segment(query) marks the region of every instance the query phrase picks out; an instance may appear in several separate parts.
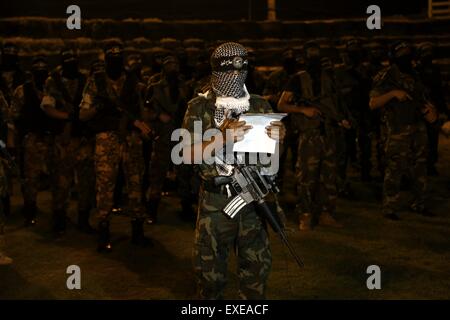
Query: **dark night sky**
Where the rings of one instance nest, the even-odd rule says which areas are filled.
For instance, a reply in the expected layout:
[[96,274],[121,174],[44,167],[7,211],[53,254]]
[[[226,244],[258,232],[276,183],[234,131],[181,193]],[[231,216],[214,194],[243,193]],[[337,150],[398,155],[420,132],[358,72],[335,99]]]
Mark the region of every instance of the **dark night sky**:
[[[248,18],[250,6],[253,20],[263,20],[266,16],[266,0],[159,0],[99,0],[95,1],[83,0],[1,0],[0,16],[35,16],[66,17],[65,10],[68,5],[73,4],[80,5],[83,18],[106,18],[121,19],[130,17],[137,18],[149,18],[154,17],[166,20],[179,19],[208,19],[239,20]],[[315,0],[311,1],[299,0],[277,0],[278,19],[287,20],[329,18],[343,18],[351,16],[364,16],[367,6],[371,4],[379,4],[383,15],[390,15],[403,14],[407,15],[424,13],[427,6],[427,0],[402,0],[388,1],[350,0],[344,1],[334,0]]]

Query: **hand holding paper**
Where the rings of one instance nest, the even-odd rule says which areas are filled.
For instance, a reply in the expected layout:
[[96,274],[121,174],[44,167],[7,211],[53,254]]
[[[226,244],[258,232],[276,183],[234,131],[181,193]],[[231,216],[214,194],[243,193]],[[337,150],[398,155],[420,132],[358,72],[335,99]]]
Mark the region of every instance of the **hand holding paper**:
[[[247,125],[253,126],[244,136],[244,139],[235,143],[233,148],[233,152],[238,152],[271,153],[271,154],[275,153],[276,145],[278,138],[282,138],[284,134],[284,127],[277,123],[287,114],[281,113],[269,113],[265,114],[244,114],[240,116],[239,121],[245,121]],[[280,130],[273,130],[279,125]],[[270,126],[270,130],[266,128]]]

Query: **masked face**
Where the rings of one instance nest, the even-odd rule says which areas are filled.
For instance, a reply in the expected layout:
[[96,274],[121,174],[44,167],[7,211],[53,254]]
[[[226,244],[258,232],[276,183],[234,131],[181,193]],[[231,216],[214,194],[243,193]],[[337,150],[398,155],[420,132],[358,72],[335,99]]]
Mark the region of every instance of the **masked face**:
[[37,87],[40,89],[42,89],[48,76],[48,70],[40,69],[35,69],[37,70],[32,70],[33,79],[36,86]]
[[412,59],[412,55],[410,54],[406,54],[408,55],[403,55],[394,59],[394,61],[397,66],[402,73],[406,73],[410,74],[413,72]]
[[198,62],[195,69],[196,71],[196,79],[201,79],[204,77],[208,76],[211,72],[210,64],[208,62],[202,61],[203,62]]
[[3,54],[2,57],[2,65],[5,71],[10,71],[16,68],[18,63],[18,56],[14,54]]
[[381,64],[383,59],[383,53],[382,51],[377,49],[378,50],[372,50],[370,53],[369,58],[371,63],[374,64]]
[[350,50],[348,51],[348,55],[351,65],[355,66],[359,65],[362,61],[362,54],[361,50],[357,49],[353,49],[355,50]]
[[247,51],[242,45],[230,42],[222,45],[215,49],[211,58],[213,69],[211,80],[211,83],[215,93],[220,97],[228,97],[238,99],[247,96],[244,87],[248,72],[247,68],[249,63],[247,57]]
[[305,62],[307,69],[310,73],[316,73],[320,72],[321,68],[321,62],[320,49],[315,47],[312,47],[307,49],[306,53]]
[[155,72],[160,72],[162,68],[163,55],[155,55],[152,62],[152,70]]
[[164,72],[166,76],[169,81],[173,81],[177,79],[178,79],[179,73],[179,67],[178,63],[172,62],[170,63],[166,63],[164,66]]
[[289,74],[291,74],[295,72],[296,66],[296,61],[295,57],[291,56],[290,56],[283,59],[283,67],[285,71]]
[[63,76],[67,78],[72,79],[76,78],[78,74],[78,61],[76,60],[71,60],[62,63],[63,75]]
[[105,58],[106,73],[111,79],[115,80],[119,78],[124,68],[124,63],[123,56],[121,55],[107,55]]
[[420,63],[425,66],[431,66],[432,64],[432,62],[433,58],[431,54],[425,54],[427,55],[423,55],[420,59]]

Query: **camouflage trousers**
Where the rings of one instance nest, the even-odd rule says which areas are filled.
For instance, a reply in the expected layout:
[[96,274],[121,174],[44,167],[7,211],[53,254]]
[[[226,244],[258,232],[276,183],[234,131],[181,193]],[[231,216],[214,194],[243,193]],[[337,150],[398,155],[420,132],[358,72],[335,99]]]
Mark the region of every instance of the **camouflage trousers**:
[[346,132],[346,129],[339,127],[332,127],[327,133],[329,138],[330,143],[335,146],[336,172],[336,182],[337,192],[341,192],[345,191],[346,187],[347,179],[347,173],[348,157],[346,140],[345,136]]
[[400,188],[403,175],[407,175],[411,180],[412,191],[414,195],[414,200],[411,207],[415,209],[420,210],[424,208],[425,202],[427,183],[427,132],[424,124],[416,126],[408,126],[398,133],[393,133],[388,129],[385,147],[386,166],[385,171],[383,193],[383,213],[388,214],[397,212],[400,208]]
[[143,218],[143,208],[141,200],[141,189],[143,170],[142,141],[138,133],[134,132],[127,135],[125,139],[121,138],[118,133],[112,132],[103,132],[96,135],[95,156],[96,188],[96,196],[98,215],[101,220],[105,220],[110,218],[114,200],[114,190],[118,174],[120,162],[122,163],[128,196],[128,208],[130,215],[134,218]]
[[37,195],[40,190],[42,175],[46,173],[49,174],[52,188],[52,192],[54,195],[54,185],[53,181],[54,177],[54,172],[52,163],[53,157],[52,153],[53,147],[53,137],[49,135],[45,135],[33,133],[28,133],[23,140],[23,164],[24,184],[23,189],[24,203],[26,207],[32,206],[36,205]]
[[156,200],[160,198],[165,179],[167,174],[170,169],[172,161],[170,157],[172,148],[171,135],[175,127],[169,124],[163,124],[158,122],[154,124],[155,129],[158,137],[153,143],[150,163],[149,174],[150,179],[149,183],[148,200]]
[[244,299],[265,299],[266,285],[271,268],[272,259],[268,236],[265,226],[252,205],[245,206],[240,213],[232,219],[228,218],[221,210],[229,200],[224,195],[201,191],[200,196],[193,254],[194,262],[194,269],[198,282],[199,296],[203,299],[222,299],[227,280],[227,272],[230,249],[234,250],[237,257],[237,261],[239,284],[239,298]]
[[300,134],[296,167],[296,175],[298,203],[297,208],[299,214],[310,213],[316,219],[323,211],[334,215],[336,203],[336,158],[335,147],[328,137],[321,133],[319,129],[304,131]]
[[72,137],[67,139],[63,136],[56,136],[55,138],[53,154],[55,163],[55,190],[52,205],[54,211],[66,211],[69,203],[70,191],[76,176],[76,188],[78,196],[78,208],[79,212],[83,212],[88,211],[94,207],[95,201],[95,179],[94,156],[94,138]]
[[[8,193],[8,183],[7,174],[6,176],[7,170],[5,160],[0,157],[0,199],[7,195]],[[5,221],[5,213],[3,207],[3,203],[4,202],[0,201],[0,237],[3,233],[3,232]]]

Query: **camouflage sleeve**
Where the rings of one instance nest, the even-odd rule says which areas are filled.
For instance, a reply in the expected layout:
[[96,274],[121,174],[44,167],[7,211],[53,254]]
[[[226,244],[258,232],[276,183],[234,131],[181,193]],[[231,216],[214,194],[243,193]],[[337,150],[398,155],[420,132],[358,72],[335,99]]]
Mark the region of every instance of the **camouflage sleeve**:
[[6,100],[2,91],[0,89],[0,114],[2,115],[3,119],[0,119],[6,122],[9,122],[11,118],[10,111],[8,107],[8,104]]
[[387,77],[388,77],[387,72],[388,71],[382,70],[374,77],[373,81],[373,85],[369,95],[370,97],[371,98],[380,96],[388,92],[392,89],[388,84]]
[[96,108],[95,103],[95,98],[97,90],[94,77],[90,77],[87,81],[85,87],[83,91],[82,98],[80,105],[80,109],[83,109],[88,110],[94,108]]
[[161,95],[162,95],[160,87],[158,87],[158,83],[152,85],[151,89],[152,95],[151,93],[150,106],[149,104],[151,112],[157,115],[161,114],[163,112],[167,112],[167,111],[162,103]]
[[[188,104],[186,112],[183,121],[182,128],[187,129],[190,134],[190,141],[186,141],[184,145],[191,145],[199,141],[202,141],[203,136],[202,135],[203,130],[205,125],[205,121],[209,121],[212,119],[203,119],[208,116],[202,112],[203,108],[202,104],[201,97],[198,97],[191,100]],[[202,130],[199,132],[200,127]]]
[[11,101],[11,114],[12,119],[18,119],[24,105],[24,90],[23,85],[19,85],[16,89],[13,94]]
[[262,98],[260,102],[261,106],[260,107],[262,111],[262,113],[272,113],[273,111],[273,110],[270,104],[267,100],[263,99]]
[[268,78],[265,85],[263,92],[263,96],[272,95],[278,94],[279,89],[276,87],[275,74],[276,73],[271,73]]
[[56,108],[56,101],[61,100],[62,100],[61,94],[59,92],[56,87],[56,85],[52,77],[48,77],[45,84],[44,91],[44,95],[41,103],[41,107],[42,109],[45,105],[47,107]]

